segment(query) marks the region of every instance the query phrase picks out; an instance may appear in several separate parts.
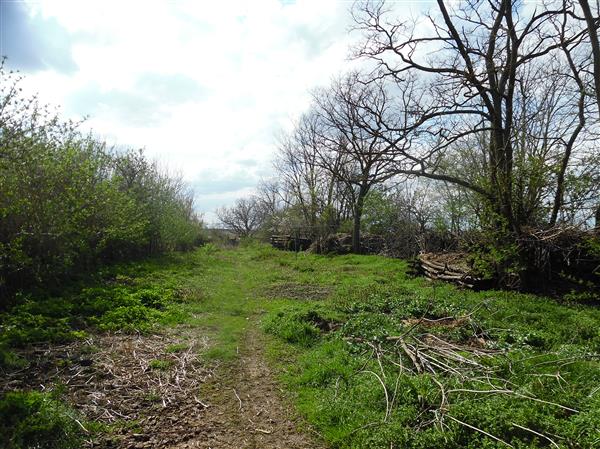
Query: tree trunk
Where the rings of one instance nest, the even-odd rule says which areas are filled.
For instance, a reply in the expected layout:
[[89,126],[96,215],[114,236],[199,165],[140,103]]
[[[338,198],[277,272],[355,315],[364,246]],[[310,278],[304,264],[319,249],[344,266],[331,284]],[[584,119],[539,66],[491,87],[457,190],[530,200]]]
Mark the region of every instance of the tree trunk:
[[363,212],[364,200],[368,192],[369,186],[361,185],[358,195],[354,210],[353,224],[352,241],[352,252],[358,254],[361,252],[360,237],[360,231],[362,214]]
[[361,213],[355,212],[353,219],[353,223],[352,244],[352,252],[358,254],[360,253],[360,235],[361,217]]
[[582,9],[586,22],[588,33],[589,34],[592,53],[594,73],[595,94],[599,110],[600,112],[600,44],[596,24],[596,20],[592,13],[588,0],[579,0],[579,3]]

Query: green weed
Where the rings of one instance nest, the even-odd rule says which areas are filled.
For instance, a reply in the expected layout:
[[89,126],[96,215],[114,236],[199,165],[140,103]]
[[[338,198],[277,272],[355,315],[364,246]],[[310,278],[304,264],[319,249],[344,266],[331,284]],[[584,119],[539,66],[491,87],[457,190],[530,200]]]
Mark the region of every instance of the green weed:
[[[329,278],[336,291],[331,300],[319,302],[318,316],[334,317],[341,325],[331,332],[322,332],[312,321],[309,313],[312,306],[301,307],[283,299],[270,303],[269,312],[263,320],[263,329],[284,344],[272,343],[272,357],[277,359],[283,382],[295,395],[299,409],[334,448],[478,448],[506,447],[504,443],[487,436],[485,432],[519,448],[547,447],[549,442],[542,434],[567,447],[594,448],[600,443],[597,386],[600,381],[600,311],[590,307],[562,305],[551,299],[516,293],[491,291],[478,293],[460,290],[448,285],[407,278],[403,264],[387,259],[362,256],[344,256],[323,262],[320,256],[304,256],[300,264],[284,254],[273,266],[303,274],[304,267],[318,267],[319,279]],[[410,360],[390,337],[407,335],[420,339],[432,334],[454,344],[467,346],[484,340],[486,347],[500,351],[479,361],[494,375],[486,381],[473,374],[461,377],[437,368],[435,372],[415,372]],[[445,326],[429,324],[448,317],[464,319]],[[509,390],[515,393],[479,394],[468,391],[486,390]],[[375,357],[374,348],[379,348],[380,358]]]
[[151,360],[149,364],[149,368],[156,370],[164,371],[168,370],[172,367],[173,363],[172,361],[168,360],[162,360],[156,359],[158,360]]
[[63,449],[78,448],[82,446],[83,429],[77,421],[77,414],[51,394],[15,391],[7,393],[0,401],[0,447],[7,449],[38,448],[43,449]]
[[177,344],[173,344],[168,346],[165,350],[168,353],[175,353],[182,352],[186,351],[189,347],[189,345],[185,343],[179,343]]

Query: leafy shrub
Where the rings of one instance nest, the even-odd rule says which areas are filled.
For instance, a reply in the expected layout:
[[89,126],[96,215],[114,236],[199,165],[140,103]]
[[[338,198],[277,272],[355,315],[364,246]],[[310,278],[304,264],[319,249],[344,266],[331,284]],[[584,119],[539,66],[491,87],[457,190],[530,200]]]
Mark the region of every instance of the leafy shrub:
[[75,122],[63,120],[48,107],[38,103],[35,97],[25,98],[19,85],[23,77],[5,69],[3,58],[0,63],[0,130],[2,153],[0,160],[0,293],[0,307],[5,306],[10,295],[20,290],[45,285],[60,285],[61,281],[110,263],[178,250],[188,250],[203,242],[202,223],[194,212],[193,197],[182,181],[165,173],[140,150],[115,151],[94,136],[80,132]]
[[313,310],[306,311],[302,310],[300,311],[293,308],[290,308],[267,316],[263,322],[263,327],[265,331],[281,338],[289,343],[299,344],[306,347],[310,346],[316,342],[320,335],[320,330],[315,324],[315,318],[320,317],[317,311]]
[[154,326],[156,322],[162,315],[160,311],[140,305],[135,305],[131,306],[121,306],[104,314],[98,321],[98,326],[101,330],[108,331],[115,331],[120,330],[131,333],[136,332],[144,332],[148,331]]
[[212,255],[216,254],[219,250],[219,248],[213,243],[205,243],[205,244],[201,246],[199,251],[204,254],[208,255]]
[[8,392],[0,401],[0,448],[7,449],[24,449],[28,448],[51,449],[61,449],[80,448],[82,444],[82,430],[75,420],[77,419],[75,412],[59,401],[53,395],[35,392],[19,392]]

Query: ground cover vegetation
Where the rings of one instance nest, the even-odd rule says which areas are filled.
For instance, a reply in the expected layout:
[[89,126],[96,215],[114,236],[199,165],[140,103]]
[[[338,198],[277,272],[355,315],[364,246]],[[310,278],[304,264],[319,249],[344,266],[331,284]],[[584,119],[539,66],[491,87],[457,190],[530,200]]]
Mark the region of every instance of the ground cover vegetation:
[[[0,63],[0,369],[7,370],[27,366],[27,360],[14,352],[40,344],[60,344],[85,338],[90,328],[102,331],[147,332],[157,324],[179,319],[178,310],[170,305],[175,294],[172,287],[151,283],[138,286],[119,272],[119,262],[155,256],[178,250],[189,250],[203,242],[202,223],[194,211],[192,194],[178,177],[171,175],[146,158],[141,150],[111,148],[103,141],[79,130],[81,123],[61,119],[58,112],[22,92],[22,75],[6,69],[3,59]],[[8,447],[80,447],[78,414],[60,402],[60,394],[22,391],[3,391],[0,432]]]
[[[3,436],[0,447],[13,448],[43,447],[52,448],[81,447],[91,441],[90,435],[107,435],[104,444],[110,444],[110,433],[135,426],[139,408],[148,407],[157,401],[170,400],[172,396],[196,390],[197,379],[182,377],[181,370],[195,370],[196,351],[201,345],[193,338],[160,337],[156,343],[154,336],[191,318],[194,312],[194,304],[201,296],[198,285],[182,281],[202,271],[202,266],[212,260],[206,256],[208,250],[204,248],[196,254],[179,253],[159,256],[140,262],[125,262],[105,267],[92,276],[47,292],[35,291],[19,297],[18,304],[0,314],[0,370],[4,374],[0,386],[0,426]],[[76,387],[69,385],[88,368],[88,383]],[[102,392],[123,381],[113,396],[103,399]],[[133,356],[127,351],[139,338],[143,338]],[[177,388],[168,388],[171,375],[178,375]],[[131,418],[116,420],[110,413]],[[158,378],[151,376],[146,372],[158,372]]]
[[262,322],[263,328],[284,343],[272,345],[272,357],[283,371],[282,380],[293,393],[299,409],[334,448],[434,448],[529,447],[596,447],[600,441],[598,417],[598,351],[600,340],[597,323],[600,316],[596,308],[552,301],[547,298],[501,291],[471,292],[406,276],[406,262],[366,256],[326,257],[277,255],[271,261],[298,273],[296,278],[307,290],[324,285],[333,287],[327,298],[281,303],[271,309]]
[[[320,242],[331,233],[346,232],[352,234],[352,252],[365,252],[360,233],[384,235],[387,252],[406,257],[424,250],[458,249],[470,252],[475,269],[504,287],[530,289],[553,280],[577,277],[560,274],[565,268],[586,260],[577,271],[591,273],[598,266],[597,237],[590,230],[600,223],[598,129],[597,79],[598,11],[586,1],[562,0],[535,3],[510,0],[486,1],[437,2],[413,19],[399,19],[394,2],[375,1],[357,2],[352,9],[357,44],[350,51],[364,69],[341,75],[328,86],[313,89],[311,107],[281,139],[275,165],[277,176],[260,184],[256,198],[244,201],[246,221],[245,235],[259,231],[305,237]],[[223,224],[232,230],[239,204],[222,212]],[[596,274],[579,283],[598,282]]]
[[[58,313],[48,306],[38,312],[44,319],[61,321],[63,327],[49,326],[46,335],[40,335],[36,325],[17,334],[8,326],[14,365],[2,367],[6,381],[28,378],[20,392],[3,395],[1,410],[6,410],[3,423],[12,448],[52,433],[55,447],[71,447],[101,438],[130,438],[140,435],[149,413],[167,409],[169,417],[178,416],[178,402],[162,404],[173,393],[158,389],[158,379],[135,386],[135,394],[120,389],[110,404],[72,394],[81,388],[58,373],[78,374],[84,358],[99,370],[108,347],[70,357],[72,367],[65,367],[65,358],[52,361],[62,368],[49,368],[47,354],[45,370],[44,384],[48,390],[41,393],[31,351],[41,345],[47,350],[66,338],[93,339],[95,346],[117,329],[140,335],[159,335],[172,329],[179,338],[167,340],[156,354],[147,340],[137,347],[138,357],[126,371],[129,379],[136,365],[144,375],[173,379],[183,353],[198,360],[187,373],[236,372],[249,333],[261,329],[271,338],[264,341],[267,356],[289,399],[328,446],[341,448],[438,447],[596,447],[599,441],[598,392],[600,313],[595,307],[519,293],[500,291],[473,292],[407,275],[407,262],[378,256],[327,256],[279,251],[261,244],[246,244],[229,250],[209,245],[188,253],[125,264],[105,272],[96,285],[78,285],[62,299],[53,298],[52,304],[82,302],[83,306]],[[22,411],[43,409],[39,425],[30,426],[23,420],[32,414]],[[186,394],[205,403],[207,393],[200,383]],[[103,410],[132,413],[128,418],[108,419]],[[118,372],[121,361],[112,358],[110,372]],[[131,318],[122,321],[111,316],[114,312]],[[236,388],[218,387],[221,395]],[[200,335],[207,343],[192,344]],[[118,408],[118,401],[124,401],[126,408]],[[61,378],[64,386],[54,385]]]
[[[427,15],[400,22],[385,2],[358,2],[351,11],[360,40],[353,53],[368,69],[341,75],[329,86],[314,90],[311,107],[281,139],[275,163],[277,181],[262,181],[255,196],[218,211],[222,224],[242,237],[240,247],[226,250],[210,244],[191,250],[204,240],[190,194],[180,179],[169,175],[137,150],[112,148],[21,91],[19,74],[0,69],[0,445],[12,449],[25,447],[168,446],[204,437],[194,416],[239,425],[245,402],[232,382],[245,378],[242,364],[262,356],[263,344],[287,395],[324,444],[337,448],[592,448],[600,446],[600,313],[597,309],[600,247],[598,240],[600,161],[596,147],[600,101],[599,12],[585,0],[566,0],[536,3],[507,0],[454,2],[438,0]],[[557,278],[586,290],[546,297],[501,290],[474,292],[408,275],[406,260],[356,254],[337,256],[281,252],[245,239],[275,233],[311,239],[313,252],[323,252],[331,233],[349,233],[349,251],[367,253],[366,234],[384,239],[384,253],[406,257],[427,249],[468,251],[470,266],[502,287],[526,289]],[[233,411],[224,406],[212,419],[203,394],[220,404],[223,387],[235,394]],[[220,373],[224,385],[209,382]],[[251,430],[266,435],[272,431],[257,427]]]

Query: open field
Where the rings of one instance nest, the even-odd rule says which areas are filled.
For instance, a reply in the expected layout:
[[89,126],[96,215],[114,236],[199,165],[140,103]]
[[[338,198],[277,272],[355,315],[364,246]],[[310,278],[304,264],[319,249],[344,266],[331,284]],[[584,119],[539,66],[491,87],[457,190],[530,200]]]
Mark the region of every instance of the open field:
[[[87,282],[56,292],[33,295],[2,316],[2,390],[6,394],[0,404],[0,435],[11,435],[2,442],[6,448],[28,447],[26,441],[41,441],[41,447],[314,448],[437,448],[546,447],[591,448],[600,446],[600,310],[593,307],[515,293],[492,291],[476,293],[407,276],[407,262],[375,256],[321,256],[283,252],[252,244],[235,249],[219,249],[209,244],[194,252],[110,268]],[[25,396],[14,391],[39,391]]]

